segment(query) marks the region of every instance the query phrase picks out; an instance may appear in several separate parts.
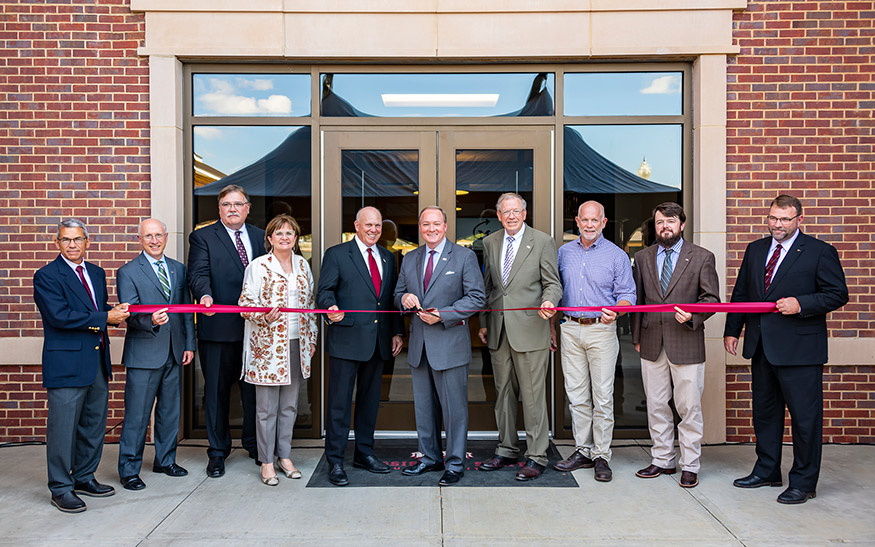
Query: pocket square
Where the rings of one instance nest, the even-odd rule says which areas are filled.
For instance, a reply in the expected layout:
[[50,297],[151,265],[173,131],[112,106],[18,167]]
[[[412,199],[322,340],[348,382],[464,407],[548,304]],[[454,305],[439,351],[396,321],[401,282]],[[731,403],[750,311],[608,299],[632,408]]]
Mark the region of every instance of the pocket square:
[[455,273],[454,271],[448,271],[443,275],[451,275]]

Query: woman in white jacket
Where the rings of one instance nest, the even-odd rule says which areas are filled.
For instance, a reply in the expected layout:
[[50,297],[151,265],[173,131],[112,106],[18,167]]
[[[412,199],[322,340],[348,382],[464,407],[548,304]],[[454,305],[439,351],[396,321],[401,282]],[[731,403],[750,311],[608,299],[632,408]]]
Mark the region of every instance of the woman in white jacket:
[[310,376],[310,362],[316,348],[317,322],[315,313],[279,312],[280,307],[310,309],[314,308],[314,285],[311,270],[306,260],[298,252],[299,225],[292,216],[281,214],[272,219],[266,227],[265,246],[268,253],[253,260],[246,268],[239,306],[273,308],[268,312],[240,313],[246,319],[242,379],[256,386],[256,427],[258,454],[261,464],[261,479],[264,484],[274,487],[279,482],[274,469],[274,465],[289,478],[301,478],[301,473],[290,460],[293,429],[297,414],[298,395],[302,381]]

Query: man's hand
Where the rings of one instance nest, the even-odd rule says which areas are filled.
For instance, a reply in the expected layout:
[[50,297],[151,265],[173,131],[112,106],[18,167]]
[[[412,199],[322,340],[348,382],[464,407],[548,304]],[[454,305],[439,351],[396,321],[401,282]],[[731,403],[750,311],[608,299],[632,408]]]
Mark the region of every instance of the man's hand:
[[183,366],[188,365],[193,362],[194,356],[194,351],[187,350],[183,352],[183,356],[182,363]]
[[739,339],[735,337],[729,336],[724,336],[724,345],[725,351],[734,356],[738,354],[736,352],[739,340]]
[[688,322],[692,319],[692,313],[688,313],[680,309],[679,307],[675,306],[674,308],[676,312],[675,317],[676,321],[681,324]]
[[640,343],[635,343],[634,346],[635,351],[638,353],[640,353]]
[[113,325],[117,325],[130,316],[130,314],[128,311],[129,303],[122,303],[113,307],[107,314],[107,323]]
[[272,323],[280,318],[282,313],[279,309],[279,307],[275,307],[268,312],[264,314],[264,318],[268,323]]
[[[338,312],[336,313],[327,313],[326,315],[330,322],[337,322],[342,321],[345,315],[344,312]],[[326,309],[331,310],[337,310],[339,309],[337,305],[333,305]]]
[[[204,306],[207,307],[211,307],[213,304],[213,300],[211,296],[207,295],[206,295],[201,298],[201,299],[199,303]],[[203,312],[205,316],[211,316],[215,315],[215,313]]]
[[168,308],[163,308],[156,311],[152,314],[152,325],[154,326],[166,324],[169,320],[167,313]]
[[417,296],[411,293],[406,293],[402,298],[402,304],[405,309],[419,309],[421,306]]
[[602,308],[601,323],[606,324],[610,324],[616,320],[618,316],[618,313],[610,310],[606,308]]
[[487,335],[488,329],[486,328],[480,328],[478,332],[478,336],[481,341],[484,345],[488,344],[487,339]]
[[550,309],[555,307],[553,303],[545,300],[545,301],[541,303],[540,308],[538,315],[542,318],[546,320],[550,319],[556,313],[554,309]]
[[401,335],[394,335],[392,339],[392,356],[395,357],[400,353],[403,348],[403,339]]
[[556,331],[551,324],[550,335],[550,351],[555,352],[558,348]]
[[431,308],[417,313],[418,317],[424,322],[430,325],[433,325],[441,321],[440,313],[438,312],[436,308]]
[[792,315],[797,314],[801,311],[801,307],[798,301],[795,297],[788,297],[777,300],[776,304],[778,311],[785,315]]

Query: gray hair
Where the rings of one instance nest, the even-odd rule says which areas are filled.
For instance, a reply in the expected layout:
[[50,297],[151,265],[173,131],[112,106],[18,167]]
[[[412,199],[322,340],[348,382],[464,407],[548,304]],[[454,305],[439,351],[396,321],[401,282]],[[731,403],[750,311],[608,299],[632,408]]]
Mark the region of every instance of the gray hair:
[[89,234],[85,225],[82,221],[74,218],[68,218],[60,221],[58,225],[56,237],[59,238],[62,229],[67,228],[76,228],[81,229],[86,239],[89,238]]
[[446,225],[447,221],[447,216],[445,211],[441,208],[433,205],[434,206],[427,206],[423,208],[420,212],[419,217],[420,222],[424,213],[429,210],[437,210],[443,215],[443,221]]
[[138,225],[137,233],[138,235],[141,233],[143,224],[147,221],[154,220],[160,223],[162,227],[163,233],[167,233],[168,229],[166,223],[158,219],[153,217],[149,217],[142,220]]
[[501,208],[501,204],[508,199],[514,198],[519,200],[522,206],[522,210],[526,210],[527,206],[526,200],[520,195],[516,193],[511,192],[507,192],[500,195],[496,203],[496,210],[500,212]]

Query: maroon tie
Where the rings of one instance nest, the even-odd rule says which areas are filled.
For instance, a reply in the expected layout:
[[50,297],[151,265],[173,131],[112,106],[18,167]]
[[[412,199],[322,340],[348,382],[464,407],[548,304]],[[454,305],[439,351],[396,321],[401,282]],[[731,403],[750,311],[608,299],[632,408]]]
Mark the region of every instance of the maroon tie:
[[97,305],[95,301],[92,293],[84,276],[84,267],[80,264],[76,269],[78,275],[89,297],[96,310],[98,310]]
[[423,295],[427,289],[433,273],[434,264],[433,263],[433,257],[436,251],[432,249],[429,254],[428,262],[426,268],[423,283]]
[[242,241],[241,236],[241,230],[235,231],[236,243],[236,248],[241,260],[244,267],[248,266],[249,262],[245,247]]
[[770,285],[773,275],[773,273],[780,255],[782,248],[781,244],[778,244],[776,247],[774,252],[766,266],[765,273],[765,290],[767,291]]
[[372,248],[367,248],[368,256],[369,268],[371,277],[374,287],[376,293],[379,298],[381,287],[381,280],[379,271],[378,266],[374,257]]

